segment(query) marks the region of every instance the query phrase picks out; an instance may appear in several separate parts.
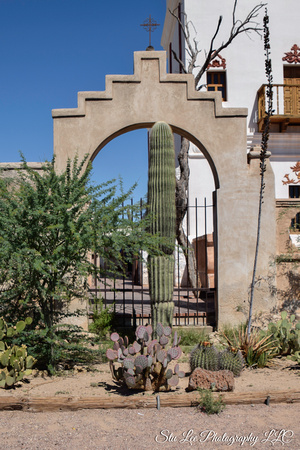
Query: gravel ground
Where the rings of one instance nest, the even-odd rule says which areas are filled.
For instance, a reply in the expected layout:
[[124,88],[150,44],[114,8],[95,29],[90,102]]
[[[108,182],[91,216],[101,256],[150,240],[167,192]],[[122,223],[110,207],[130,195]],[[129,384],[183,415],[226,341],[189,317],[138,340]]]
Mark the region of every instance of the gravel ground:
[[2,450],[13,449],[43,450],[60,449],[88,450],[95,449],[169,449],[194,448],[215,449],[228,448],[279,448],[300,449],[300,429],[299,425],[300,409],[300,404],[279,404],[281,405],[229,406],[219,415],[207,415],[198,411],[194,408],[174,408],[126,410],[84,410],[73,412],[34,413],[18,411],[0,411],[1,430],[0,445]]

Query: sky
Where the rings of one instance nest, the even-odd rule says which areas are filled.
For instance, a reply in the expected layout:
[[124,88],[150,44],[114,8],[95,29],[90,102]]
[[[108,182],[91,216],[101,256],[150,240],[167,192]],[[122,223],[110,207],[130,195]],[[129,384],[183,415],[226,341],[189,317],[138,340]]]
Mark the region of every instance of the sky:
[[[51,113],[52,109],[77,107],[77,91],[98,91],[105,90],[105,74],[133,74],[133,51],[144,51],[149,44],[149,34],[141,25],[150,15],[160,26],[151,34],[152,44],[156,50],[162,50],[160,43],[166,8],[166,0],[116,0],[112,1],[96,0],[0,0],[0,162],[20,162],[20,150],[28,161],[40,162],[53,159],[53,121]],[[94,161],[94,181],[99,183],[122,175],[125,189],[138,181],[138,186],[134,194],[137,200],[147,192],[147,130],[137,130],[114,139],[99,153]]]

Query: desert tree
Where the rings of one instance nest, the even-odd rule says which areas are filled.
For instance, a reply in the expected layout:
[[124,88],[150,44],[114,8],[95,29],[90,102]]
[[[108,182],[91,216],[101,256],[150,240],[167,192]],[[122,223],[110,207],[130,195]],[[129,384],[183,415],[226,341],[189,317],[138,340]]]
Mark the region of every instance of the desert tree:
[[124,267],[124,262],[143,249],[155,254],[157,243],[156,237],[147,232],[146,218],[140,218],[140,209],[130,205],[129,210],[126,201],[133,191],[116,195],[117,184],[112,181],[96,186],[91,183],[90,178],[92,167],[86,164],[87,157],[80,161],[76,158],[72,161],[68,160],[66,168],[61,174],[55,171],[55,159],[44,164],[42,171],[38,172],[29,167],[24,158],[22,168],[16,180],[9,180],[0,176],[0,315],[10,321],[28,316],[33,317],[33,324],[50,329],[68,315],[67,306],[73,298],[86,298],[88,276],[92,274],[100,277],[102,268],[95,265],[91,257],[92,253],[100,255],[109,262],[108,268],[110,272],[120,273]]
[[[200,82],[210,63],[241,34],[248,34],[255,33],[260,35],[263,29],[257,20],[261,10],[266,4],[260,3],[253,7],[244,18],[237,18],[237,10],[238,0],[234,0],[232,11],[232,25],[228,33],[227,39],[218,44],[216,43],[223,21],[223,16],[219,16],[216,27],[207,50],[203,50],[199,42],[196,37],[195,28],[192,22],[188,20],[186,13],[179,14],[178,6],[175,10],[169,12],[175,19],[178,23],[182,34],[184,38],[187,57],[187,63],[179,57],[177,53],[172,50],[173,57],[178,63],[183,73],[190,73],[194,74],[195,84],[195,89],[199,90],[203,87]],[[176,234],[177,240],[184,253],[186,261],[188,274],[189,283],[194,290],[200,285],[197,279],[196,262],[193,249],[184,230],[183,221],[187,211],[188,203],[189,165],[188,160],[189,142],[186,138],[182,138],[181,143],[181,147],[178,156],[178,161],[180,170],[180,174],[176,182]],[[204,62],[199,68],[198,63],[198,58],[201,51],[205,51],[205,57]]]

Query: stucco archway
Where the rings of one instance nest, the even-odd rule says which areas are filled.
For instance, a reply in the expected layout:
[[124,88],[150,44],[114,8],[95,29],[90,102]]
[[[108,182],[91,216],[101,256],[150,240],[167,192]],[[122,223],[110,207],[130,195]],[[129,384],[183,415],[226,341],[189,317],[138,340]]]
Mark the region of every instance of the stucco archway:
[[[249,162],[246,153],[246,124],[247,110],[243,108],[223,108],[220,93],[195,91],[193,75],[166,74],[166,52],[149,52],[134,52],[134,75],[106,76],[106,90],[102,92],[78,92],[78,108],[53,110],[54,128],[54,150],[57,170],[61,170],[65,167],[67,159],[77,154],[80,159],[87,153],[91,159],[113,138],[128,131],[140,128],[150,128],[156,121],[163,120],[171,125],[173,131],[186,137],[194,143],[202,150],[209,162],[213,173],[217,190],[218,214],[217,250],[218,254],[218,287],[217,285],[219,323],[234,322],[244,320],[242,313],[238,312],[239,306],[247,301],[253,261],[257,215],[259,180],[258,160],[254,158]],[[263,218],[262,237],[264,248],[260,255],[259,270],[263,277],[267,274],[271,255],[275,252],[275,227],[271,230],[269,224],[275,222],[275,210],[274,183],[272,171],[268,166],[265,197],[265,218]],[[270,293],[266,289],[256,306],[260,310],[270,309],[274,303]]]

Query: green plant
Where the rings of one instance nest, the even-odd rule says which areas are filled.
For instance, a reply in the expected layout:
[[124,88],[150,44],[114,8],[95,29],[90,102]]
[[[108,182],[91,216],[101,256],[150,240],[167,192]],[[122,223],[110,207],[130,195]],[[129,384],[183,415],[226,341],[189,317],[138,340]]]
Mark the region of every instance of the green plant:
[[[178,344],[180,342],[175,331],[172,347],[167,350],[166,347],[168,345],[172,330],[169,326],[164,327],[161,323],[158,323],[156,330],[157,339],[150,339],[153,331],[151,325],[145,326],[138,326],[136,330],[136,339],[131,346],[126,335],[124,339],[116,333],[112,333],[111,338],[114,343],[113,349],[108,349],[106,354],[110,362],[110,367],[113,379],[125,385],[131,389],[136,389],[153,390],[157,392],[163,387],[168,390],[178,384],[180,378],[185,376],[184,372],[180,371],[177,363],[173,370],[168,367],[169,361],[176,360],[181,356],[181,349]],[[119,363],[118,367],[115,366],[115,362]]]
[[207,414],[218,414],[224,410],[225,409],[225,405],[221,396],[220,394],[218,397],[214,397],[212,392],[211,390],[201,389],[199,388],[198,390],[200,397],[198,408],[201,411],[206,413]]
[[[95,186],[91,183],[90,176],[92,168],[85,157],[80,163],[77,158],[67,161],[65,171],[55,172],[55,159],[44,164],[42,171],[38,172],[29,167],[23,157],[23,167],[17,179],[0,178],[0,284],[2,288],[0,294],[1,312],[8,322],[28,315],[33,318],[33,325],[42,325],[50,330],[53,325],[62,322],[64,318],[74,314],[68,312],[67,307],[70,301],[75,298],[85,299],[88,275],[98,276],[103,275],[106,270],[112,273],[123,273],[124,261],[139,253],[140,249],[153,253],[158,252],[158,239],[147,231],[147,225],[151,216],[140,219],[140,205],[130,205],[130,218],[127,214],[129,208],[125,203],[132,193],[133,188],[117,197],[115,180]],[[91,253],[100,255],[107,261],[106,268],[97,266],[90,258]]]
[[220,370],[230,370],[235,376],[239,376],[245,364],[244,359],[240,350],[234,351],[231,350],[233,349],[227,348],[220,353],[219,358],[219,366]]
[[22,381],[24,376],[31,374],[33,365],[35,364],[35,359],[30,355],[28,355],[26,346],[9,345],[7,342],[8,339],[13,339],[15,335],[16,335],[24,330],[25,326],[31,323],[31,318],[26,318],[25,321],[18,321],[15,326],[9,326],[3,318],[0,318],[0,388],[12,387],[17,381]]
[[[7,321],[16,321],[27,315],[33,318],[33,327],[38,326],[42,331],[31,336],[35,342],[41,341],[43,345],[43,358],[47,359],[46,366],[54,368],[59,358],[57,354],[63,346],[63,342],[57,347],[56,342],[58,334],[54,327],[65,319],[80,313],[69,312],[68,307],[71,300],[75,298],[85,299],[87,295],[88,275],[99,277],[107,271],[114,274],[123,273],[125,262],[142,249],[150,253],[162,254],[159,245],[160,239],[147,231],[147,224],[152,216],[141,218],[139,205],[130,205],[130,218],[127,214],[128,208],[124,203],[132,193],[132,189],[116,197],[116,183],[112,181],[94,187],[90,181],[91,166],[87,165],[87,156],[80,163],[77,158],[67,161],[66,168],[63,172],[56,172],[54,159],[43,166],[42,174],[29,167],[24,159],[22,169],[18,173],[17,179],[0,178],[0,312]],[[91,253],[99,255],[107,261],[105,267],[98,267],[90,257]]]
[[219,370],[219,357],[218,350],[214,346],[207,342],[200,343],[191,351],[190,358],[190,367],[193,372],[195,368],[199,367],[203,369],[215,371]]
[[190,328],[186,327],[182,327],[177,329],[178,334],[181,338],[181,347],[184,346],[194,346],[200,342],[209,341],[209,337],[208,334],[205,329]]
[[240,350],[247,366],[254,367],[265,367],[268,362],[274,355],[274,343],[271,335],[264,336],[257,330],[252,330],[249,336],[248,335],[245,324],[237,328],[228,328],[220,332],[220,336],[224,339],[226,345],[234,352]]
[[174,143],[172,131],[168,124],[164,122],[157,122],[152,128],[150,138],[148,179],[148,209],[151,219],[149,229],[152,234],[159,234],[164,240],[161,246],[162,255],[154,256],[150,254],[148,258],[149,288],[150,292],[152,323],[155,330],[158,322],[160,322],[164,325],[172,326],[174,305],[173,300],[174,270],[175,227],[176,218],[175,197],[175,158]]
[[27,345],[28,352],[36,359],[36,363],[35,367],[40,370],[46,370],[52,375],[58,374],[60,370],[72,369],[75,364],[91,364],[106,361],[106,347],[103,349],[101,345],[95,347],[92,339],[86,335],[79,326],[69,325],[54,325],[51,330],[44,328],[33,329],[25,331],[13,340],[19,345]]
[[95,301],[94,305],[93,318],[92,317],[93,322],[89,326],[89,331],[96,334],[101,338],[105,338],[110,331],[114,318],[113,305],[109,307],[105,307],[103,304],[103,300],[100,298]]
[[300,322],[295,322],[295,316],[293,313],[289,318],[286,311],[282,311],[280,320],[276,322],[269,323],[267,332],[265,332],[265,335],[271,334],[273,338],[275,349],[275,354],[285,356],[300,350]]
[[287,356],[288,359],[295,361],[299,364],[300,364],[300,351],[296,351],[294,354]]

